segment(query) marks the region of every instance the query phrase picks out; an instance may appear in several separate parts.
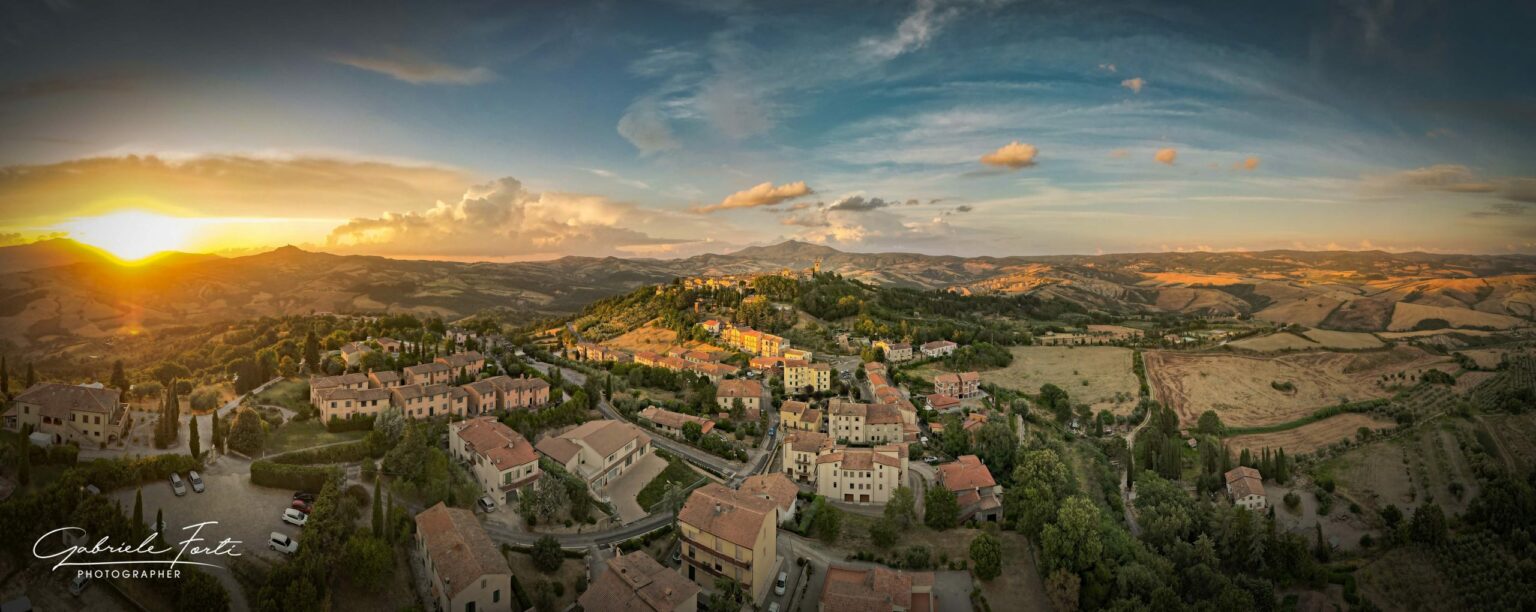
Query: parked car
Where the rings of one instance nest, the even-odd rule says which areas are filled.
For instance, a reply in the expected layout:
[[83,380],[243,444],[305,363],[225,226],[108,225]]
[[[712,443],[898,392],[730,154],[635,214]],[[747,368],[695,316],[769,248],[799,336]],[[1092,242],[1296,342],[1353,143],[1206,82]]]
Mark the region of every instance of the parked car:
[[495,500],[488,496],[484,496],[477,500],[477,505],[483,512],[487,513],[494,512],[497,507]]
[[91,578],[87,575],[77,573],[70,583],[69,590],[71,594],[78,597],[86,590],[91,582]]
[[939,461],[938,457],[932,456],[928,456],[923,459],[924,463],[933,464],[937,464]]
[[282,521],[302,528],[307,523],[307,514],[298,510],[293,508],[283,510]]
[[775,594],[781,596],[785,594],[786,590],[787,572],[781,571],[778,575],[774,588]]
[[200,475],[197,471],[193,470],[194,471],[189,471],[188,480],[193,491],[197,493],[201,493],[204,492],[205,488],[204,482]]
[[312,504],[311,504],[299,499],[294,499],[291,504],[290,509],[294,509],[306,514],[310,513],[312,510]]
[[298,545],[297,540],[278,532],[271,532],[269,542],[269,547],[273,550],[287,554],[293,554],[297,551]]
[[295,500],[301,500],[307,503],[312,503],[316,500],[316,496],[314,493],[302,492],[295,492],[291,498]]
[[178,473],[172,473],[169,478],[173,491],[176,496],[184,496],[187,492],[186,485]]
[[775,601],[771,602],[768,608],[768,612],[779,612],[780,609],[779,602]]
[[771,438],[776,436],[777,430],[777,425],[772,425],[774,426],[770,426],[767,432],[767,436]]

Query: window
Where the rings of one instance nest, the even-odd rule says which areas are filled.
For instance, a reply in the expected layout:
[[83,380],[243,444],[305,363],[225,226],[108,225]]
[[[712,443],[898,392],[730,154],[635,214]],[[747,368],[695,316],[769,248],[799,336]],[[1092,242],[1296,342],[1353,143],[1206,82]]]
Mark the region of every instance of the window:
[[494,591],[493,592],[493,597],[492,602],[497,604],[500,600],[500,593],[499,589]]

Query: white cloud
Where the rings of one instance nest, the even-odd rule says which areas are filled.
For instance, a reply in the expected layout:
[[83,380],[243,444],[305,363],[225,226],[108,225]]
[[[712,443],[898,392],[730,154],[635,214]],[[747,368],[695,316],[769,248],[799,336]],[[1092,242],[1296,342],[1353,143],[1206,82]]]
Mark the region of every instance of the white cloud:
[[433,84],[444,85],[474,85],[489,82],[498,76],[492,71],[483,67],[461,67],[427,59],[410,52],[397,50],[386,56],[376,57],[347,54],[336,54],[325,57],[331,62],[389,76],[398,80],[417,85]]
[[893,34],[888,37],[869,37],[862,40],[861,45],[865,52],[877,59],[888,60],[925,46],[954,12],[937,10],[937,0],[917,0],[915,10],[902,20]]
[[641,98],[633,103],[619,121],[616,127],[618,133],[636,147],[642,155],[649,155],[678,148],[678,144],[665,117],[651,98]]
[[1038,151],[1034,145],[1014,141],[980,157],[980,162],[987,165],[1012,169],[1019,169],[1035,165],[1035,159]]
[[1138,76],[1134,78],[1128,79],[1121,81],[1121,86],[1131,90],[1138,95],[1146,85],[1146,81]]
[[694,208],[695,212],[707,213],[724,210],[776,205],[780,203],[814,193],[812,189],[803,181],[774,186],[772,182],[764,182],[747,189],[733,193],[725,198],[718,204]]

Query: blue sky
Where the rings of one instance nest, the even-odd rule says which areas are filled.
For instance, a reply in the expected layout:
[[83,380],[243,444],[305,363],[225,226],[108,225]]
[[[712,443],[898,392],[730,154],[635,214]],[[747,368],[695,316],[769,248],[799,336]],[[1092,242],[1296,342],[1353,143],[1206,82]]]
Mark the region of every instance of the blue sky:
[[1526,42],[1536,18],[1530,3],[1262,2],[1112,3],[1002,1],[563,3],[271,3],[48,0],[0,6],[0,229],[13,242],[47,234],[79,217],[132,206],[205,219],[215,247],[237,250],[290,241],[333,251],[466,259],[520,259],[574,254],[682,256],[797,238],[853,250],[995,255],[1213,249],[1325,248],[1492,252],[1536,252],[1536,48]]

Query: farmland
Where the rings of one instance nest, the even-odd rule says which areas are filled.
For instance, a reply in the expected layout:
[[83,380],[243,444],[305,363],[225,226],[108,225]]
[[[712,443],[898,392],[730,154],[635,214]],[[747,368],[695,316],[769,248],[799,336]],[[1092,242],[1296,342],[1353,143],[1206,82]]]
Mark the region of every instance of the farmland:
[[1404,372],[1414,375],[1450,360],[1410,347],[1397,347],[1389,350],[1363,353],[1345,353],[1318,351],[1266,357],[1225,353],[1192,353],[1149,350],[1145,355],[1148,377],[1156,398],[1176,411],[1186,423],[1192,422],[1205,410],[1215,410],[1228,426],[1247,427],[1285,422],[1306,416],[1319,407],[1388,396],[1390,391],[1379,381],[1382,375]]
[[644,351],[663,352],[676,341],[676,332],[666,329],[649,326],[642,326],[616,337],[602,342],[608,347],[633,353]]
[[[1057,347],[1024,346],[1011,348],[1014,360],[1008,367],[979,372],[983,382],[1008,388],[1033,391],[1047,383],[1052,383],[1067,391],[1075,403],[1087,403],[1097,411],[1108,409],[1117,414],[1127,414],[1134,408],[1139,386],[1138,379],[1132,371],[1132,353],[1130,349],[1115,347]],[[915,369],[915,374],[929,379],[940,372],[934,365]]]
[[1431,306],[1400,301],[1396,306],[1388,329],[1392,331],[1405,331],[1419,329],[1424,329],[1438,321],[1443,323],[1440,327],[1469,327],[1503,329],[1527,326],[1529,322],[1512,316],[1482,312],[1461,308]]
[[1393,421],[1358,413],[1346,413],[1284,431],[1235,436],[1226,440],[1233,453],[1246,448],[1256,453],[1263,448],[1275,449],[1284,448],[1289,453],[1311,453],[1320,448],[1344,439],[1353,439],[1361,426],[1373,429],[1392,428],[1397,424]]

